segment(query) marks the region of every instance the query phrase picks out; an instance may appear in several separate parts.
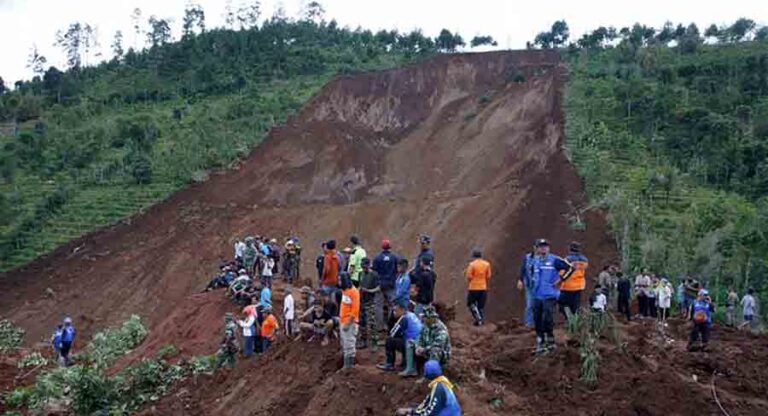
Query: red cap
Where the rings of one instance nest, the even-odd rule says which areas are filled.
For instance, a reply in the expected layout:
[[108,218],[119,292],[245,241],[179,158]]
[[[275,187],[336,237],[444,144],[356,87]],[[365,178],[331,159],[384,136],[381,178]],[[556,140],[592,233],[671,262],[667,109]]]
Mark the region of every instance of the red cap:
[[383,239],[381,245],[383,250],[384,249],[389,249],[391,248],[391,244],[390,240],[386,239]]

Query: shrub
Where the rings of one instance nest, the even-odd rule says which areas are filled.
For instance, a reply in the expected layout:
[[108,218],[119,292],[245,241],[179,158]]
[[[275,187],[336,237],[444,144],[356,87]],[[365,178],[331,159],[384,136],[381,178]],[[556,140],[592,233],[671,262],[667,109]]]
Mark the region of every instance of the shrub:
[[116,358],[124,354],[142,341],[148,332],[141,322],[141,318],[137,315],[132,315],[119,329],[108,329],[96,334],[93,338],[87,350],[87,357],[94,362],[97,367],[105,368],[112,364]]
[[17,363],[17,368],[23,368],[41,366],[46,365],[49,361],[38,352],[33,352],[33,353],[26,355],[20,359]]
[[23,340],[25,332],[24,330],[16,326],[8,320],[2,320],[0,323],[0,352],[4,352],[11,349],[17,348]]

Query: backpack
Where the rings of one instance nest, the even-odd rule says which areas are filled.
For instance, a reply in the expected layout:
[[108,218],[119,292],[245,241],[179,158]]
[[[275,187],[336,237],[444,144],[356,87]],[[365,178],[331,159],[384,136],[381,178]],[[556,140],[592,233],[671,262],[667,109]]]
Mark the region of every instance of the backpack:
[[700,324],[707,323],[707,320],[708,321],[706,312],[702,310],[698,310],[700,311],[695,311],[694,314],[693,319],[695,323]]

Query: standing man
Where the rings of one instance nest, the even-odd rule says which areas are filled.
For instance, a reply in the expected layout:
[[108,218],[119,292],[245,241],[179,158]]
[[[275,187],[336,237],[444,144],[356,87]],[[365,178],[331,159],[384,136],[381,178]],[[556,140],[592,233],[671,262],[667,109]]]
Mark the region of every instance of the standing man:
[[533,251],[526,254],[521,265],[518,286],[519,290],[525,289],[525,296],[526,302],[524,314],[524,324],[530,328],[534,327],[533,308],[533,259],[535,258],[536,248],[534,245]]
[[434,284],[436,280],[436,275],[432,269],[430,259],[426,257],[422,257],[420,266],[411,276],[411,286],[415,288],[416,293],[414,300],[416,304],[414,309],[415,315],[422,316],[425,307],[432,304],[434,297]]
[[378,324],[381,311],[377,311],[377,304],[376,299],[381,295],[381,291],[379,283],[379,277],[376,271],[372,270],[370,259],[364,258],[361,263],[362,269],[360,276],[360,285],[359,289],[361,293],[362,303],[361,319],[362,321],[362,331],[358,346],[359,349],[366,349],[370,342],[372,352],[376,352],[378,347]]
[[256,269],[255,269],[258,252],[255,240],[253,236],[248,236],[245,240],[245,247],[243,253],[243,267],[249,275],[253,276],[257,276]]
[[411,274],[408,270],[408,261],[405,257],[398,260],[398,275],[395,284],[395,297],[394,304],[403,304],[408,305],[410,298]]
[[632,284],[629,278],[619,271],[617,274],[618,283],[617,281],[618,302],[617,307],[618,312],[624,314],[626,317],[628,323],[631,319],[630,301],[631,295],[631,288]]
[[467,305],[473,317],[475,326],[479,326],[483,324],[485,315],[484,312],[487,296],[488,284],[491,277],[491,264],[483,258],[482,252],[479,248],[475,248],[472,253],[473,260],[470,262],[465,272],[465,276],[467,280],[468,284]]
[[[575,315],[579,310],[581,302],[581,295],[586,286],[586,270],[588,266],[588,258],[581,253],[581,245],[577,242],[572,242],[569,246],[569,253],[565,258],[573,266],[573,272],[569,278],[563,282],[560,288],[560,295],[559,299],[560,311],[566,320],[568,319],[568,310],[571,315]],[[602,288],[608,289],[607,282],[606,285],[600,284]]]
[[612,266],[606,264],[598,275],[597,284],[602,287],[607,298],[608,303],[607,307],[611,305],[611,302],[615,302],[616,298],[614,297],[615,293],[615,285],[613,281],[613,276],[611,272]]
[[348,274],[342,272],[341,277],[342,300],[339,315],[341,343],[344,363],[342,368],[351,370],[354,366],[356,351],[356,341],[360,316],[360,294],[357,288],[353,286],[350,278]]
[[329,240],[325,245],[325,253],[323,261],[323,269],[321,283],[321,291],[328,293],[332,293],[337,290],[339,283],[339,274],[343,267],[339,253],[336,250],[336,244],[335,240]]
[[239,264],[237,265],[242,265],[244,252],[246,247],[245,243],[243,242],[238,238],[235,243],[234,245],[235,255],[235,261]]
[[642,269],[641,273],[636,276],[634,286],[635,291],[638,301],[639,314],[643,317],[649,317],[650,312],[648,292],[651,286],[651,278],[646,269]]
[[[395,297],[395,284],[398,274],[398,257],[391,252],[391,242],[386,238],[381,244],[382,250],[373,261],[372,269],[378,273],[381,292],[377,296],[377,309],[382,315],[378,317],[379,321],[383,322],[382,316],[389,316]],[[386,305],[386,314],[383,313]]]
[[352,251],[349,258],[349,272],[352,282],[355,287],[359,288],[360,284],[360,273],[362,270],[362,260],[367,257],[367,253],[360,244],[360,240],[358,236],[354,235],[350,237],[350,242],[352,245]]
[[749,326],[749,330],[753,328],[753,324],[756,306],[754,295],[754,288],[749,288],[746,295],[742,298],[741,303],[743,310],[743,316],[744,322],[738,327],[740,328]]
[[291,285],[299,282],[298,268],[299,266],[299,257],[297,248],[293,240],[288,240],[285,246],[285,252],[283,258],[283,275],[286,282]]
[[61,346],[60,353],[63,365],[67,367],[71,365],[71,361],[70,356],[72,348],[76,335],[76,331],[73,325],[72,319],[70,317],[66,317],[63,321],[63,326],[61,338]]
[[431,247],[431,236],[424,234],[419,237],[420,251],[415,260],[414,268],[418,268],[422,263],[424,259],[428,259],[428,263],[430,267],[434,267],[434,253]]
[[[573,269],[570,263],[563,259],[550,253],[550,243],[545,239],[540,239],[535,242],[536,251],[531,261],[531,274],[533,298],[533,305],[534,323],[537,335],[536,342],[536,354],[546,354],[554,348],[554,313],[555,305],[560,294],[559,286],[571,276]],[[518,289],[523,291],[523,282],[518,282]]]
[[728,293],[726,301],[726,325],[730,327],[734,327],[736,322],[735,315],[735,308],[737,303],[739,302],[738,295],[735,291],[732,286],[728,288]]
[[712,315],[715,310],[707,289],[700,289],[698,296],[691,306],[689,314],[689,318],[693,323],[688,346],[688,351],[694,351],[696,342],[700,340],[700,344],[701,350],[706,350],[709,342],[709,335],[712,324]]

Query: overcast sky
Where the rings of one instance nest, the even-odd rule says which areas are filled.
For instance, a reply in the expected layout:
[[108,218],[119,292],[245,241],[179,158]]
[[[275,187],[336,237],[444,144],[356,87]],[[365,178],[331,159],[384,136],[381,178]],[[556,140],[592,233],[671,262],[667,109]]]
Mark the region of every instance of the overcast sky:
[[[478,34],[491,34],[499,43],[499,48],[521,48],[540,31],[549,27],[554,20],[565,19],[570,26],[572,39],[600,25],[622,27],[638,22],[659,27],[668,20],[678,23],[695,22],[702,29],[712,23],[727,24],[740,17],[750,17],[761,25],[768,24],[768,8],[766,0],[738,0],[711,2],[696,0],[646,0],[642,1],[558,0],[540,1],[486,0],[320,0],[326,11],[326,20],[335,19],[341,24],[353,27],[361,26],[373,30],[395,28],[404,32],[420,27],[428,36],[434,36],[444,27],[462,34],[466,40]],[[65,67],[63,55],[53,44],[56,31],[77,20],[98,28],[102,52],[107,58],[110,54],[109,46],[115,30],[122,30],[125,36],[125,47],[133,46],[134,39],[130,15],[135,8],[141,8],[145,21],[151,15],[171,19],[175,38],[179,37],[183,9],[188,0],[0,0],[0,75],[8,84],[33,75],[26,65],[30,49],[35,44],[51,65]],[[197,0],[205,10],[207,27],[222,26],[226,0]],[[263,16],[271,16],[278,5],[282,5],[289,17],[297,16],[306,0],[262,0]],[[232,0],[235,8],[244,1]]]

